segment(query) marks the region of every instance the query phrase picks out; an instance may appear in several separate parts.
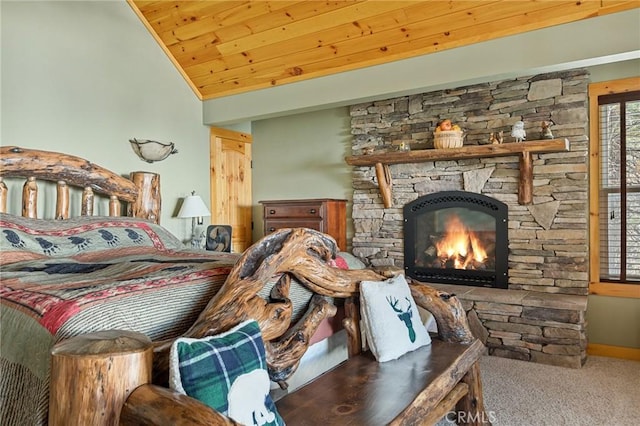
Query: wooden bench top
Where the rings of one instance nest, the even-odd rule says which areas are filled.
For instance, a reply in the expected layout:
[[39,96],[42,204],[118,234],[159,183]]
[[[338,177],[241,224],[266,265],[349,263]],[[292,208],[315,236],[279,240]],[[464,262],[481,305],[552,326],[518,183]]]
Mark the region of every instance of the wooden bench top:
[[279,412],[287,424],[298,425],[387,425],[406,410],[415,410],[418,418],[422,418],[420,412],[424,410],[424,417],[451,391],[483,353],[484,347],[478,340],[470,345],[444,342],[434,337],[431,345],[422,347],[395,360],[379,364],[369,351],[353,357],[299,389],[275,402]]

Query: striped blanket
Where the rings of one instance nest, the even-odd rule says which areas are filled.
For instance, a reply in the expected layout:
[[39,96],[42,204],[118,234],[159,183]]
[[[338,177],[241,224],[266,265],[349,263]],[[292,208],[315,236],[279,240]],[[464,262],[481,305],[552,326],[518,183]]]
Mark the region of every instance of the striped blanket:
[[0,218],[0,319],[0,425],[38,425],[47,423],[50,362],[50,350],[55,343],[63,339],[84,333],[108,329],[116,329],[142,332],[154,340],[177,337],[187,329],[221,286],[239,255],[235,254],[184,249],[181,243],[163,228],[145,221],[129,218],[86,218],[56,223],[25,219],[3,214]]

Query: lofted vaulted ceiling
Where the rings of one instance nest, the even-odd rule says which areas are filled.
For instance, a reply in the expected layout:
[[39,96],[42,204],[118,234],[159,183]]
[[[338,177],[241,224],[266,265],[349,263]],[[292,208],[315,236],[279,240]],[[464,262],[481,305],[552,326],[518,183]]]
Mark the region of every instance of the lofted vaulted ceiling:
[[204,100],[251,91],[431,53],[506,36],[639,7],[639,1],[592,0],[572,1],[551,0],[417,1],[376,0],[331,1],[155,1],[127,0],[131,6],[171,59],[200,99]]

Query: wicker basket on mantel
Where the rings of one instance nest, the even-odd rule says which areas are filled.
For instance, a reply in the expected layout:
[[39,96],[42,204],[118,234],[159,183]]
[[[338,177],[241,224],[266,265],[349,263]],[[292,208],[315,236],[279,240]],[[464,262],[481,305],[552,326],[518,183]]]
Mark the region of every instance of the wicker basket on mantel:
[[434,148],[439,149],[458,148],[463,146],[464,132],[459,130],[442,130],[444,131],[434,132]]

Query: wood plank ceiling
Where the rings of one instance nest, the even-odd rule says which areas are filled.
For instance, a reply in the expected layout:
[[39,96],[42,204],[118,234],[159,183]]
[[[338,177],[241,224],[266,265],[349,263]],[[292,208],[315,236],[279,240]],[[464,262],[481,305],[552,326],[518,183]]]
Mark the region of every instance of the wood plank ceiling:
[[155,1],[127,0],[131,6],[177,67],[200,99],[206,100],[337,73],[444,50],[524,32],[639,7],[639,1],[592,0],[572,1],[551,0],[449,1],[374,1],[370,0],[328,1]]

